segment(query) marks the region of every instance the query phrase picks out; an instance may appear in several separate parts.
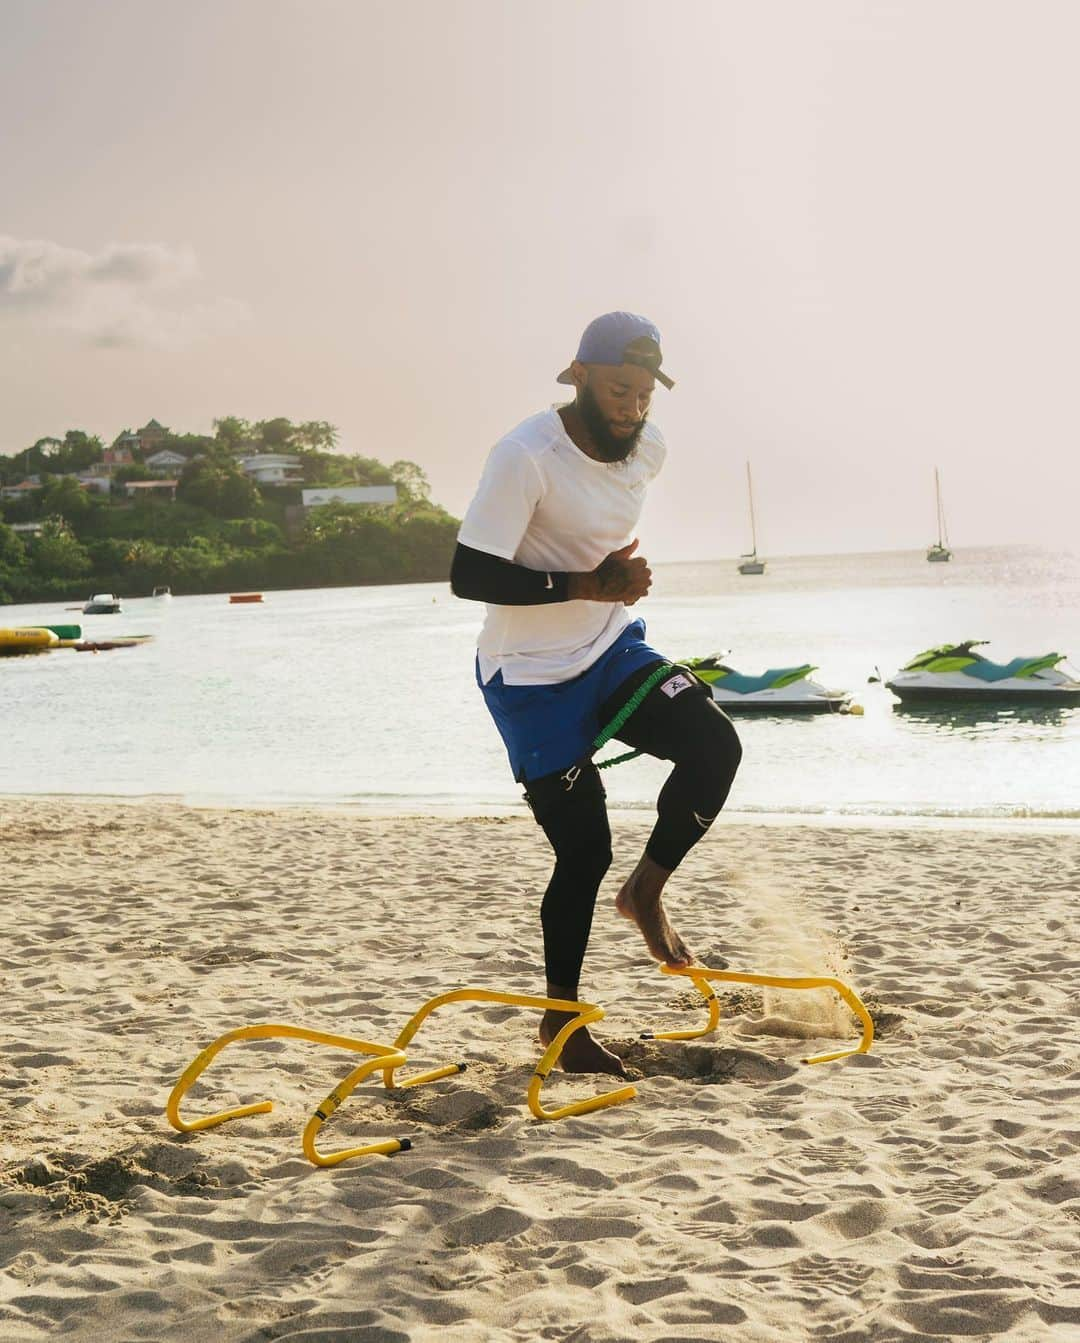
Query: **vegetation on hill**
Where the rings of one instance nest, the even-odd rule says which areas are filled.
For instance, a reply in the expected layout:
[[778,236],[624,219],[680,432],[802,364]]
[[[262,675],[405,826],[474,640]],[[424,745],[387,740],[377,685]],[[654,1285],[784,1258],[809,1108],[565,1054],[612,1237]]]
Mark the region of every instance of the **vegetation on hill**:
[[[103,440],[73,429],[61,439],[46,438],[0,461],[0,486],[13,486],[36,476],[42,487],[0,500],[0,603],[83,598],[91,591],[112,591],[123,597],[149,595],[155,586],[167,584],[177,593],[437,580],[447,576],[458,522],[430,499],[427,477],[416,463],[399,459],[387,465],[375,459],[336,452],[337,431],[324,421],[295,425],[283,418],[252,423],[228,416],[216,422],[213,436],[158,432],[144,446],[126,429],[110,447],[128,447],[130,461],[107,463]],[[396,505],[336,503],[301,511],[301,487],[391,485],[397,488]],[[261,453],[284,453],[297,458],[302,483],[283,485],[258,484],[241,466],[243,459]],[[146,490],[129,499],[124,488],[128,481],[162,479],[145,461],[165,448],[187,459],[175,469],[176,498]],[[109,485],[106,493],[86,486],[88,474]]]

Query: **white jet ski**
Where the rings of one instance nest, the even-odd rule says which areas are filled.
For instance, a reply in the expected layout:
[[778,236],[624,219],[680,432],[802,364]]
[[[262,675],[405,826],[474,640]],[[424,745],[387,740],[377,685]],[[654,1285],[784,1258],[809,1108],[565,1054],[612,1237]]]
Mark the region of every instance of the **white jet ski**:
[[818,668],[811,664],[770,669],[758,676],[743,675],[724,661],[725,654],[716,654],[709,657],[689,660],[683,664],[710,687],[713,697],[727,712],[801,713],[851,712],[850,694],[844,691],[829,689],[810,678],[810,673]]
[[953,645],[945,645],[922,652],[884,683],[904,703],[1010,703],[1080,706],[1080,680],[1058,668],[1067,655],[1051,653],[1035,657],[1017,657],[1006,663],[996,663],[972,650],[988,641],[972,640]]

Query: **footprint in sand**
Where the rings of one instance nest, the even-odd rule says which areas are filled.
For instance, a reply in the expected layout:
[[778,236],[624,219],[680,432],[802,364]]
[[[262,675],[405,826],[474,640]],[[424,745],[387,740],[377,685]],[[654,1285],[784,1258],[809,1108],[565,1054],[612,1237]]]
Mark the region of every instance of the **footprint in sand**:
[[872,1123],[885,1125],[906,1116],[915,1103],[909,1097],[881,1097],[854,1107],[861,1117]]
[[678,1292],[685,1292],[690,1288],[686,1278],[677,1275],[669,1277],[649,1279],[636,1279],[624,1280],[615,1284],[615,1293],[636,1307]]
[[911,1190],[912,1197],[919,1207],[934,1216],[942,1216],[959,1211],[985,1192],[987,1187],[965,1178],[942,1175],[938,1175]]
[[576,1189],[610,1190],[615,1187],[616,1181],[602,1171],[586,1167],[570,1159],[562,1158],[535,1157],[519,1161],[520,1170],[511,1172],[508,1178],[511,1183],[527,1183],[534,1186],[566,1185]]
[[873,1266],[846,1259],[832,1259],[819,1254],[813,1254],[792,1263],[791,1272],[802,1283],[844,1297],[853,1294],[872,1277],[875,1271]]
[[815,1174],[830,1171],[836,1172],[849,1170],[862,1164],[864,1159],[863,1154],[853,1147],[846,1138],[838,1138],[827,1142],[806,1144],[800,1149],[801,1163],[806,1172]]

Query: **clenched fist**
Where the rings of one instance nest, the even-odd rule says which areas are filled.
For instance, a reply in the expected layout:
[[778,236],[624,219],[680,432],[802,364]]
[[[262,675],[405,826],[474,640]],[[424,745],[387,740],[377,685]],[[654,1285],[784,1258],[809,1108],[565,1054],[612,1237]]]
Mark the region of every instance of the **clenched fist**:
[[621,602],[627,606],[632,605],[646,595],[651,585],[651,571],[645,558],[633,556],[639,542],[635,539],[626,546],[611,553],[591,572],[569,574],[568,595],[571,600],[576,599],[607,602]]

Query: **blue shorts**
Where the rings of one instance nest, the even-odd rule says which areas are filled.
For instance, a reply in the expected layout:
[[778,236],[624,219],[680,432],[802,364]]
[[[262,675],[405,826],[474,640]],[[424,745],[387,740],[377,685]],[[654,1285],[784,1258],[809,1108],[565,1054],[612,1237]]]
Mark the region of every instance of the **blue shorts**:
[[585,757],[605,723],[600,721],[599,708],[626,678],[643,667],[668,660],[644,641],[645,622],[636,618],[586,672],[566,682],[537,685],[505,685],[500,670],[485,686],[481,681],[477,662],[476,679],[505,745],[515,780],[525,783],[568,768]]

